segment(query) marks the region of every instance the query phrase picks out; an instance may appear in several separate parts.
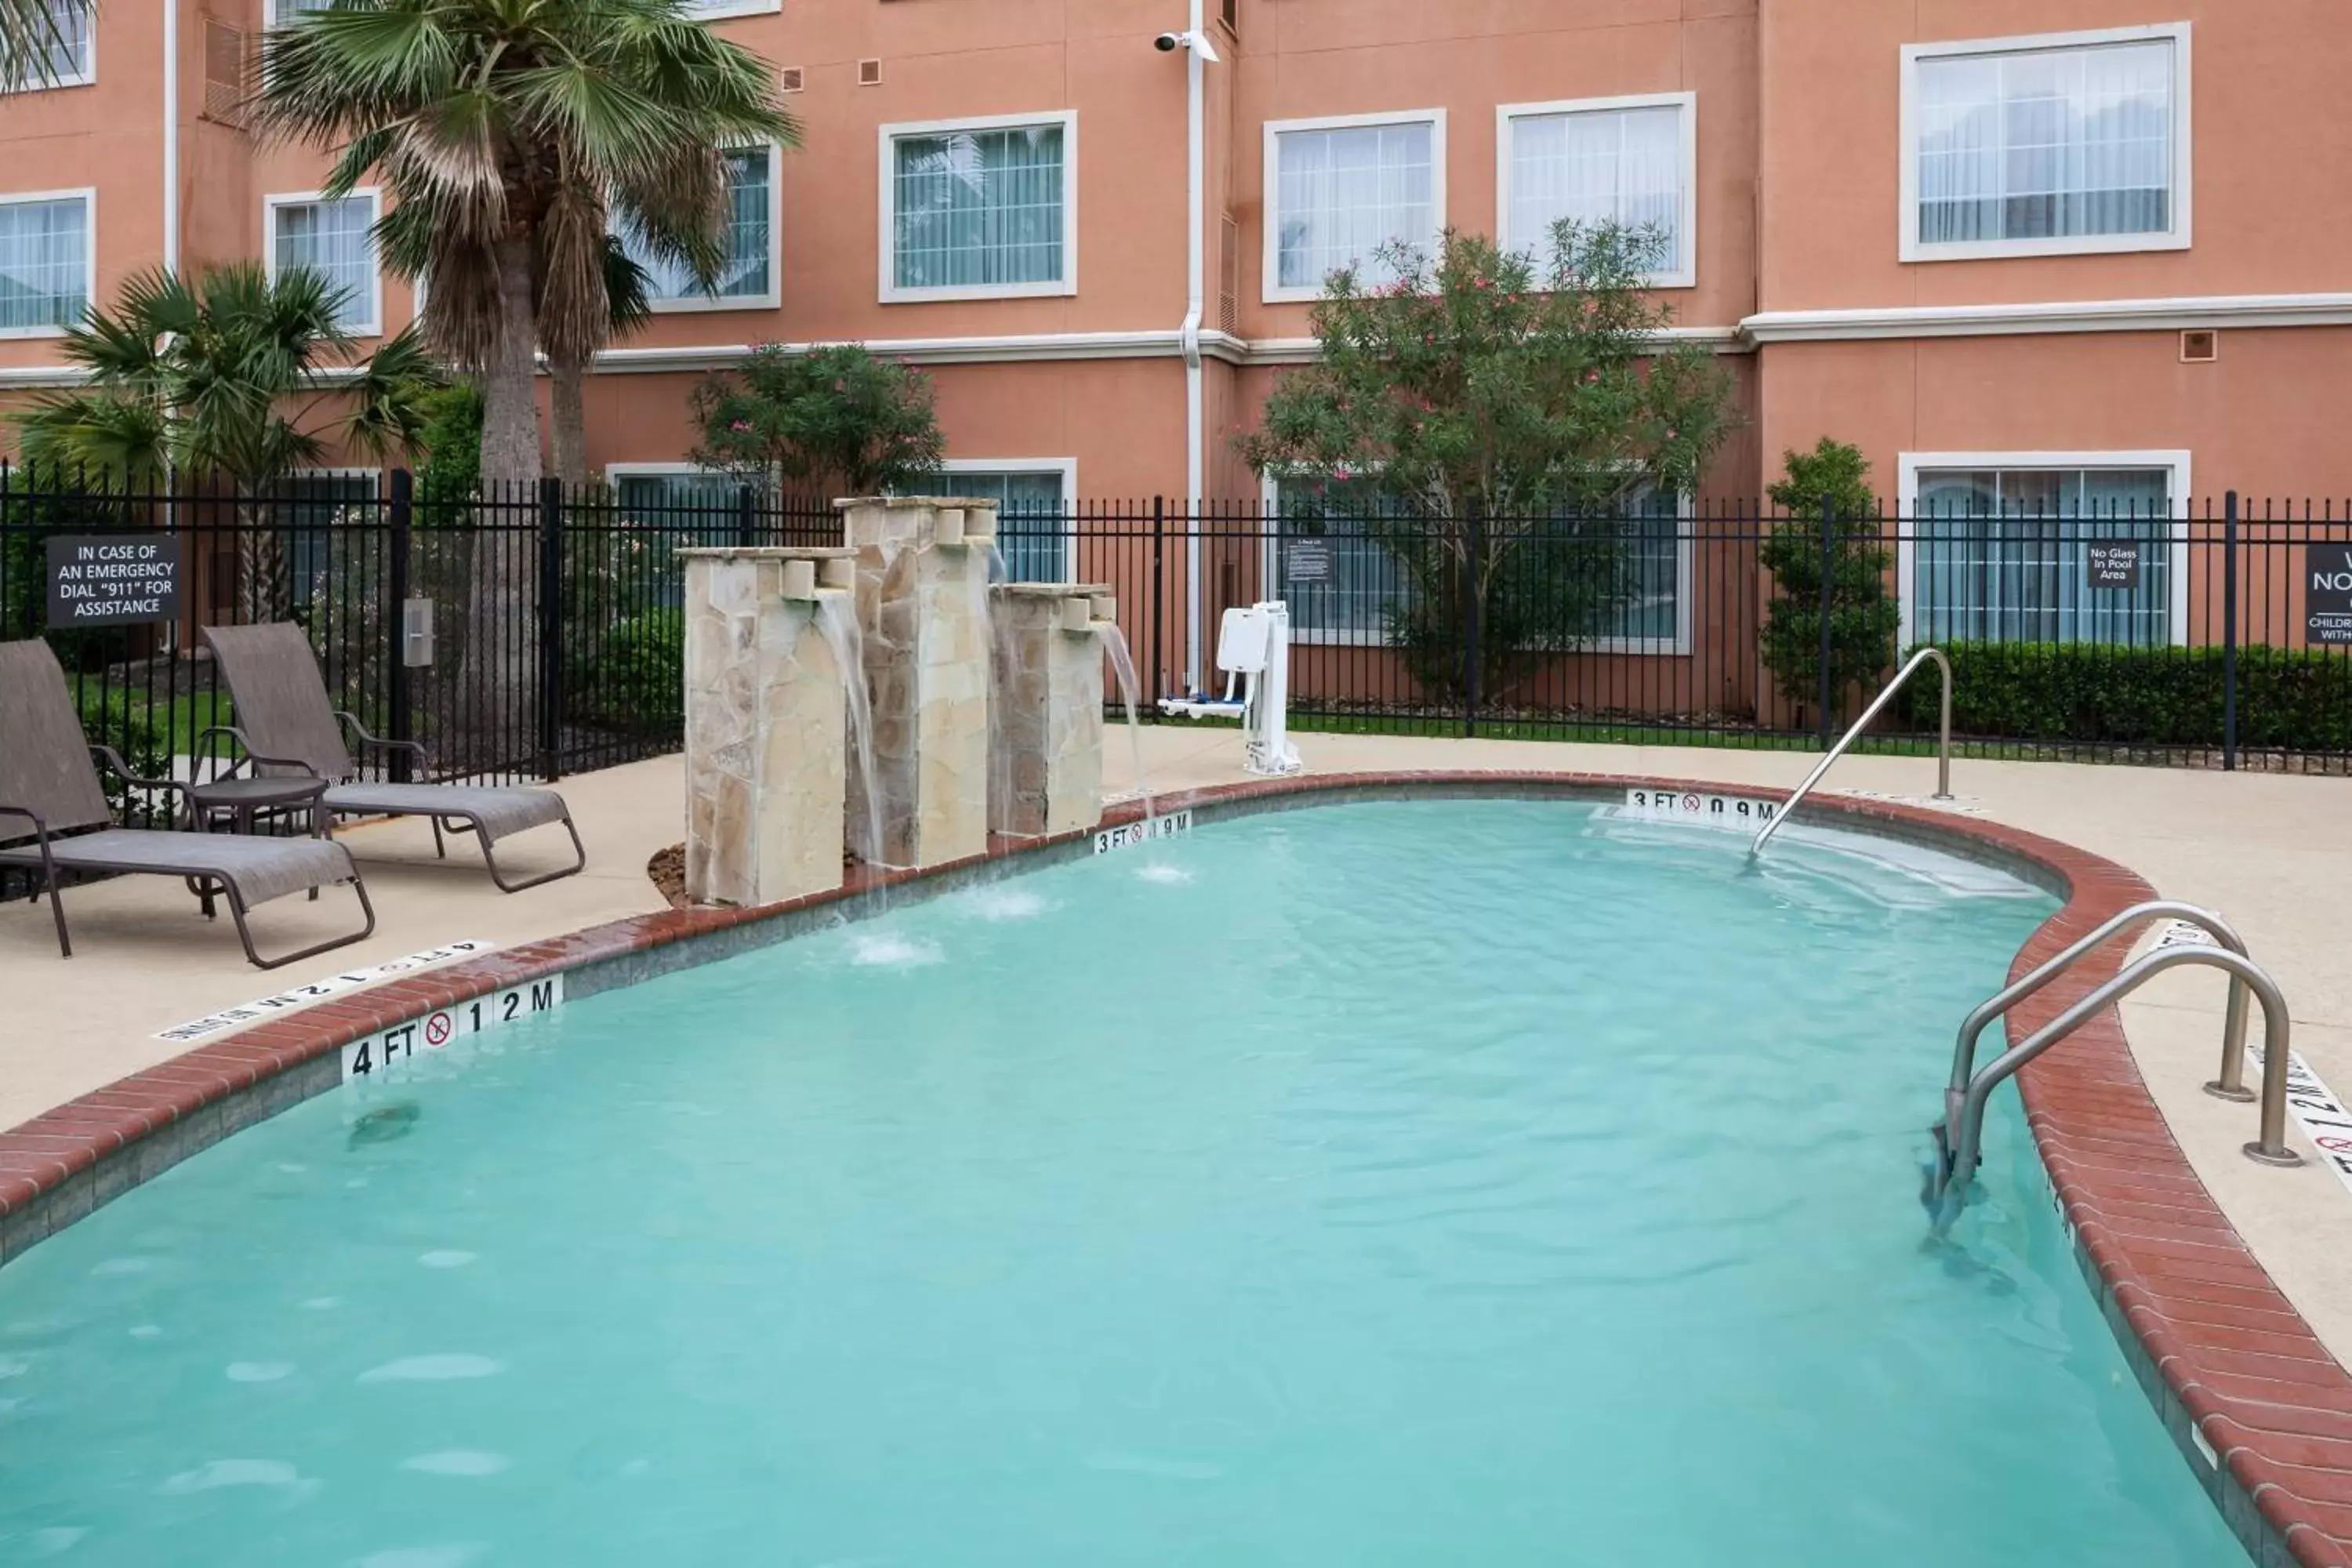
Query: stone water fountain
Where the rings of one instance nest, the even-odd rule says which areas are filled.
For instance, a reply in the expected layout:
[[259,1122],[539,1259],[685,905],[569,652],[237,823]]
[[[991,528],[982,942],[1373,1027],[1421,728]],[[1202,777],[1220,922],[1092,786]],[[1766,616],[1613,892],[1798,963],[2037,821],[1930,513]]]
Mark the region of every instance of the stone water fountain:
[[686,548],[687,894],[693,901],[749,905],[778,902],[841,885],[845,854],[884,868],[928,867],[983,855],[992,832],[1026,838],[1094,826],[1101,816],[1105,647],[1117,624],[1108,588],[1088,584],[990,584],[997,521],[992,502],[939,499],[864,499],[842,501],[843,549]]

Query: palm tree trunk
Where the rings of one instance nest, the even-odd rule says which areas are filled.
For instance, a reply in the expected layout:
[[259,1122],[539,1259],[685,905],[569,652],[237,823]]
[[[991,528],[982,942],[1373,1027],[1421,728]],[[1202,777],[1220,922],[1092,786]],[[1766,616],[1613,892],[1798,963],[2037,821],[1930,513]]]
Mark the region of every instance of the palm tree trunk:
[[236,530],[235,610],[242,625],[261,625],[285,621],[290,616],[290,595],[283,542],[275,519],[243,495],[236,507]]
[[584,383],[588,366],[582,361],[565,357],[551,360],[551,432],[555,472],[569,491],[576,493],[586,486],[589,478],[585,447]]
[[537,610],[540,553],[536,490],[543,471],[536,391],[536,342],[530,241],[516,237],[496,247],[503,331],[500,343],[479,378],[485,402],[480,462],[487,504],[478,510],[466,622],[467,643],[459,693],[465,770],[528,769],[539,761],[540,639]]

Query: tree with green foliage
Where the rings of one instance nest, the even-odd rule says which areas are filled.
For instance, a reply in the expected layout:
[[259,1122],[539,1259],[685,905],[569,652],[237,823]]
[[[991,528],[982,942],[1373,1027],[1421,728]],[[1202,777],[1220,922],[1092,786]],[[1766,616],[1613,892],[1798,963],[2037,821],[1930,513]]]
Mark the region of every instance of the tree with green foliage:
[[[0,82],[21,86],[50,85],[74,73],[75,57],[59,7],[50,0],[0,0]],[[94,5],[81,21],[84,26],[96,26]]]
[[14,416],[31,468],[94,478],[120,489],[159,489],[172,474],[197,482],[217,478],[231,486],[238,506],[236,608],[251,621],[284,619],[291,598],[281,537],[257,503],[273,483],[320,461],[331,444],[394,462],[419,447],[425,425],[424,395],[441,377],[415,331],[404,331],[362,358],[336,319],[341,295],[324,278],[306,268],[289,268],[272,279],[257,263],[239,262],[210,269],[190,280],[158,268],[131,278],[112,310],[95,310],[63,340],[62,357],[87,374],[84,387],[43,395]]
[[[798,145],[772,63],[707,26],[688,0],[346,0],[270,28],[265,38],[256,121],[262,132],[336,154],[324,191],[339,197],[373,176],[390,204],[377,236],[388,269],[425,282],[425,328],[435,353],[477,380],[484,397],[482,478],[511,496],[544,473],[536,390],[538,358],[584,368],[610,336],[614,316],[606,287],[609,235],[620,229],[644,237],[653,255],[709,280],[724,266],[730,204],[726,149],[745,143]],[[534,724],[541,658],[530,605],[539,575],[536,543],[526,534],[480,554],[467,578],[464,732],[477,737]]]
[[1646,289],[1663,247],[1653,232],[1565,222],[1554,229],[1548,258],[1501,250],[1486,237],[1449,232],[1433,259],[1403,246],[1381,251],[1379,265],[1394,280],[1374,286],[1354,268],[1333,274],[1312,314],[1318,362],[1286,374],[1241,451],[1261,474],[1316,480],[1375,475],[1381,502],[1345,521],[1377,540],[1399,565],[1403,591],[1388,606],[1386,635],[1428,692],[1462,696],[1467,615],[1477,614],[1481,693],[1493,699],[1542,658],[1600,637],[1632,592],[1623,565],[1637,496],[1647,489],[1685,496],[1735,422],[1730,379],[1706,349],[1672,340],[1672,312]]
[[1874,684],[1894,661],[1901,613],[1888,580],[1894,559],[1885,545],[1879,509],[1868,481],[1869,465],[1858,447],[1823,437],[1811,452],[1784,452],[1784,477],[1767,492],[1784,516],[1768,533],[1759,552],[1780,591],[1769,607],[1762,636],[1762,658],[1785,700],[1803,710],[1820,702],[1824,519],[1829,535],[1829,672],[1832,719],[1842,718],[1850,690]]
[[904,490],[937,473],[945,449],[929,379],[919,372],[856,345],[830,346],[802,353],[765,342],[736,368],[710,373],[694,390],[690,405],[701,438],[692,455],[695,462],[762,487],[804,486],[844,496],[870,496]]

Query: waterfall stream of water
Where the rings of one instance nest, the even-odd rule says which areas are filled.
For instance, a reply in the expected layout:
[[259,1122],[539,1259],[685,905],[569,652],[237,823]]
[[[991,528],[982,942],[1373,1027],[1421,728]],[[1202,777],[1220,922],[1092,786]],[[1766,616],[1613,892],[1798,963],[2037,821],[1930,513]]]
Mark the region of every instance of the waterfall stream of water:
[[852,593],[828,592],[818,595],[816,624],[837,660],[844,686],[853,766],[866,803],[863,839],[848,846],[869,867],[878,865],[882,840],[882,810],[875,758],[872,708],[863,655],[863,637]]
[[1139,679],[1129,647],[1120,627],[1113,621],[1102,624],[1100,634],[1106,654],[1109,658],[1125,706],[1136,787],[1141,798],[1147,823],[1158,815],[1143,762],[1139,706]]

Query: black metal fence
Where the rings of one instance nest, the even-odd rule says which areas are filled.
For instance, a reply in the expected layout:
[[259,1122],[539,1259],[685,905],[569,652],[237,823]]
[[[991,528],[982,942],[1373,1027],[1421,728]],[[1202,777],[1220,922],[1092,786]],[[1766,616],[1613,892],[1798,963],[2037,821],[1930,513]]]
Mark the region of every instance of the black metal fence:
[[[1222,689],[1213,656],[1223,610],[1279,597],[1293,618],[1292,715],[1301,728],[1735,746],[1815,746],[1869,701],[1905,649],[1932,641],[1955,661],[1957,728],[1977,754],[2352,772],[2352,512],[2341,505],[2199,504],[2182,517],[2109,510],[1940,514],[1843,522],[1717,503],[1534,519],[1408,517],[1321,496],[1311,504],[1187,509],[1164,500],[1013,512],[1001,521],[999,548],[1010,574],[1103,584],[1112,589],[1149,697]],[[444,498],[419,493],[406,473],[308,475],[244,496],[215,487],[148,495],[0,471],[0,637],[47,635],[71,673],[86,728],[147,771],[185,773],[201,765],[203,731],[230,717],[198,636],[203,626],[290,618],[307,629],[335,700],[380,733],[425,742],[439,777],[551,777],[675,750],[682,727],[682,544],[836,544],[842,533],[833,507],[667,474],[568,495],[558,485]],[[173,541],[179,589],[171,613],[124,625],[50,625],[49,541],[116,536]],[[1881,719],[1870,744],[1911,749],[1933,732],[1937,692],[1922,682]],[[428,604],[431,648],[404,637],[404,604]]]

